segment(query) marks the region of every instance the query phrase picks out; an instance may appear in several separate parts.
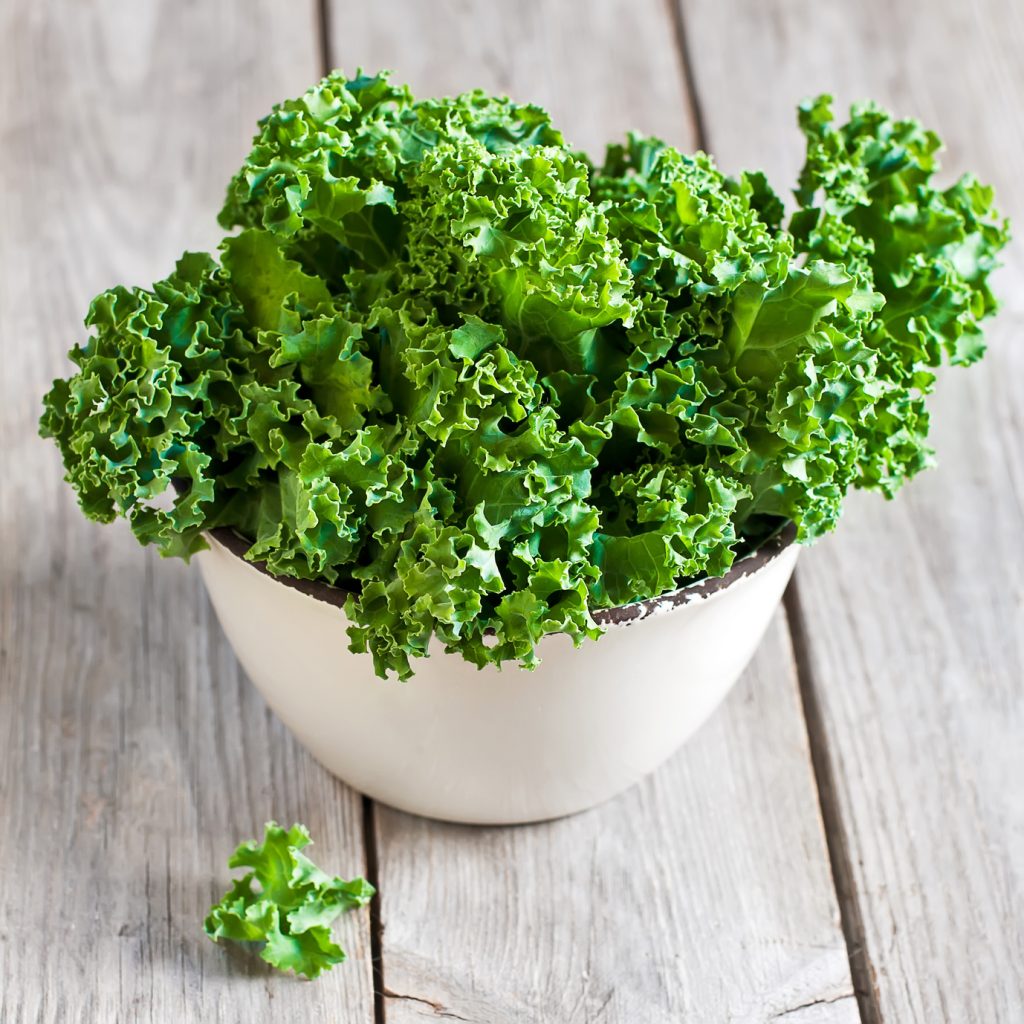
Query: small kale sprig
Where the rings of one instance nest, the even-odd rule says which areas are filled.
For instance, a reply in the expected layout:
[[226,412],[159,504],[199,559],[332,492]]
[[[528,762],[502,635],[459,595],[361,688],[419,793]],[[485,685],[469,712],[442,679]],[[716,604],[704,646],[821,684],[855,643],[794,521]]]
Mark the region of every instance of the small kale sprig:
[[226,940],[262,943],[261,957],[274,967],[313,978],[346,959],[344,951],[331,940],[330,926],[342,911],[366,905],[376,891],[363,877],[349,881],[329,877],[300,851],[312,842],[307,828],[299,823],[286,830],[268,821],[262,844],[253,840],[240,844],[228,862],[229,866],[250,868],[210,911],[204,923],[205,932],[213,941]]

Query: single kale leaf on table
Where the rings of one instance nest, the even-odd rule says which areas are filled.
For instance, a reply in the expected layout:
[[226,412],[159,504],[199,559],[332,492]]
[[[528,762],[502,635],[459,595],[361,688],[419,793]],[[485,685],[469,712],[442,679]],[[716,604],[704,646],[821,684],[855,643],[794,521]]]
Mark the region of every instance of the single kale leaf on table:
[[333,921],[345,910],[366,905],[376,891],[363,877],[348,881],[327,875],[300,851],[311,843],[309,831],[300,823],[287,830],[269,821],[262,844],[252,841],[241,843],[229,860],[229,866],[250,868],[210,911],[203,925],[207,935],[215,941],[227,939],[238,942],[262,943],[261,957],[276,968],[313,978],[346,959],[344,951],[332,941],[330,931]]

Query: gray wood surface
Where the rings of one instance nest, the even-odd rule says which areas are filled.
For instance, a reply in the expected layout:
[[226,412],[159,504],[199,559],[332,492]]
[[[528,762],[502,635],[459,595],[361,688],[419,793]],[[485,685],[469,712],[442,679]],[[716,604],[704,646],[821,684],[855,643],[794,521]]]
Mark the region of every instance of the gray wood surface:
[[676,1024],[681,1021],[729,1021],[753,1024],[779,1018],[795,1024],[851,1024],[859,1020],[817,813],[787,636],[780,614],[750,669],[726,704],[678,755],[640,786],[595,810],[556,822],[510,829],[477,829],[437,824],[380,807],[377,814],[383,925],[384,983],[388,1024],[405,1024],[447,1016],[480,1024],[524,1022],[628,1024]]
[[619,0],[518,0],[381,0],[368,4],[329,0],[327,23],[330,35],[329,53],[332,64],[353,72],[358,65],[371,69],[390,68],[419,95],[455,95],[476,87],[546,107],[571,144],[598,157],[607,142],[623,138],[629,129],[658,134],[687,149],[695,143],[691,115],[670,8],[661,0],[631,0],[627,7]]
[[[792,662],[781,614],[749,674],[706,730],[649,783],[598,810],[564,822],[507,830],[455,829],[382,808],[377,813],[387,1021],[397,1024],[448,1014],[481,1024],[598,1021],[653,1024],[706,1019],[755,1022],[783,1015],[795,1022],[850,1022],[858,1019],[820,824]],[[458,92],[475,85],[548,105],[566,136],[596,154],[631,127],[656,132],[687,149],[697,141],[670,9],[652,0],[631,4],[628,28],[619,1],[440,4],[381,3],[370,7],[332,7],[332,61],[342,64],[350,52],[369,68],[394,66],[424,95]]]
[[204,598],[196,572],[141,551],[123,524],[102,528],[84,521],[62,479],[56,449],[35,436],[39,402],[52,377],[65,371],[64,352],[85,334],[80,321],[90,296],[115,281],[148,282],[165,274],[182,249],[215,243],[214,212],[260,117],[276,99],[302,89],[318,72],[312,9],[242,0],[216,4],[0,4],[0,219],[0,334],[2,340],[0,536],[0,1020],[5,1024],[295,1020],[369,1022],[373,1014],[367,915],[349,915],[337,930],[353,961],[311,985],[278,975],[249,954],[213,946],[200,930],[204,913],[228,886],[227,854],[239,840],[259,833],[267,817],[309,824],[323,865],[354,874],[364,869],[360,799],[317,767],[272,717],[238,668]]
[[[912,484],[894,505],[870,495],[852,499],[839,533],[802,557],[797,586],[739,687],[694,741],[648,781],[604,807],[564,821],[502,830],[448,827],[368,804],[316,766],[272,717],[236,664],[193,571],[140,550],[123,526],[97,528],[78,513],[52,446],[34,436],[40,397],[64,364],[90,296],[116,281],[145,284],[164,274],[182,249],[216,245],[215,209],[261,114],[317,77],[324,54],[348,70],[391,66],[419,92],[441,94],[479,86],[548,105],[570,139],[592,153],[633,126],[692,149],[701,134],[726,170],[761,165],[777,183],[792,181],[801,156],[793,112],[799,97],[828,88],[845,101],[866,94],[928,121],[949,143],[948,170],[975,169],[998,187],[1005,210],[1024,224],[1023,6],[1015,0],[844,3],[839,0],[544,0],[221,1],[197,4],[12,0],[0,6],[0,841],[0,1024],[299,1020],[367,1024],[453,1019],[489,1024],[876,1023],[1014,1024],[1024,1018],[1024,544],[1024,434],[1016,393],[1023,379],[1024,249],[1014,246],[997,286],[1007,303],[981,368],[945,374],[933,425],[941,468]],[[276,975],[246,952],[213,946],[201,933],[202,914],[227,885],[226,854],[270,817],[309,824],[322,865],[346,875],[372,868],[383,890],[378,914],[349,914],[336,929],[351,962],[311,984]]]
[[[1006,306],[989,332],[990,351],[980,367],[944,372],[934,401],[933,436],[940,467],[912,482],[893,504],[868,494],[854,497],[836,535],[803,556],[797,579],[809,660],[807,667],[823,723],[819,739],[836,786],[840,834],[864,931],[870,1005],[877,1018],[895,1022],[1012,1022],[1024,1020],[1024,616],[1024,465],[1019,390],[1024,380],[1024,248],[1015,243],[995,285]],[[685,3],[695,78],[713,149],[728,169],[762,162],[781,181],[792,180],[799,154],[792,112],[800,96],[831,89],[843,103],[866,96],[924,120],[948,143],[944,161],[948,179],[969,169],[996,186],[1001,205],[1018,226],[1024,224],[1024,113],[1024,6],[1014,0],[840,3],[836,0],[714,4]]]

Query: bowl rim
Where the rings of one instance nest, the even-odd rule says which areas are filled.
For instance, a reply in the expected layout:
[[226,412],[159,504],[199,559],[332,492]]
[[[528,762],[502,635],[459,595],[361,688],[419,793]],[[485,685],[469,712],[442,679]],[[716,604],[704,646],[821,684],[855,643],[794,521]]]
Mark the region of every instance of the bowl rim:
[[[791,521],[786,521],[763,541],[755,550],[737,559],[723,576],[700,579],[658,596],[613,607],[592,610],[591,616],[598,625],[628,625],[654,615],[663,613],[695,601],[705,599],[723,591],[740,580],[759,572],[789,549],[796,542],[797,526]],[[203,532],[229,553],[274,581],[329,605],[342,609],[351,592],[326,582],[272,574],[264,562],[244,558],[253,543],[230,527],[214,527]]]

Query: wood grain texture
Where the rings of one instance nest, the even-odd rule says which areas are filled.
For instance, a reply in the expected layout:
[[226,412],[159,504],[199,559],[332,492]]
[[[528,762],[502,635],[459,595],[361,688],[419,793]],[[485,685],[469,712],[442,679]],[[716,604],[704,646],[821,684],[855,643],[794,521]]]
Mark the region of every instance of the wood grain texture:
[[[749,675],[714,721],[678,758],[642,786],[591,813],[542,826],[484,830],[443,826],[379,807],[376,815],[383,921],[383,979],[387,1024],[450,1018],[489,1024],[594,1022],[763,1021],[777,1017],[802,1024],[859,1020],[823,842],[791,659],[781,616]],[[388,0],[368,8],[339,2],[330,8],[333,64],[393,67],[423,95],[447,94],[478,86],[547,105],[568,137],[594,153],[632,127],[659,133],[680,146],[692,147],[696,139],[669,7],[659,2],[490,2],[421,4]]]
[[[319,73],[314,7],[239,0],[191,4],[108,2],[0,5],[0,447],[5,471],[0,501],[0,1022],[373,1020],[367,915],[349,915],[336,930],[352,961],[311,985],[276,976],[246,953],[213,947],[200,933],[202,913],[227,885],[226,852],[270,817],[309,823],[320,862],[347,875],[364,868],[359,800],[302,754],[242,677],[191,570],[139,551],[125,528],[86,524],[61,480],[57,452],[34,436],[39,400],[75,339],[87,299],[114,280],[148,284],[186,247],[211,247],[219,235],[212,217],[261,113]],[[1008,301],[984,366],[945,378],[934,427],[942,468],[913,484],[894,506],[871,497],[852,501],[840,533],[806,556],[799,575],[811,687],[823,715],[817,743],[827,759],[874,983],[866,1003],[885,1022],[1000,1022],[1024,1019],[1024,811],[1018,779],[1024,777],[1024,585],[1022,424],[1016,394],[1024,367],[1017,340],[1024,325],[1024,251],[1014,247],[998,288]],[[858,1017],[826,858],[783,614],[727,705],[672,763],[632,792],[586,815],[541,826],[483,830],[442,826],[378,807],[375,836],[382,885],[384,1010],[389,1024],[445,1018],[484,1022],[765,1022],[852,1024]],[[949,141],[948,167],[976,169],[995,184],[1008,211],[1024,223],[1024,116],[1024,10],[1014,0],[852,5],[834,0],[685,0],[685,26],[711,149],[726,169],[763,165],[777,181],[792,180],[801,155],[792,110],[801,95],[832,87],[843,100],[866,94],[923,117]],[[349,68],[391,66],[424,95],[481,87],[548,104],[569,138],[592,152],[633,126],[689,148],[696,138],[669,6],[658,0],[476,0],[335,2],[329,6],[332,60]]]
[[[981,367],[944,373],[934,405],[933,438],[940,466],[911,484],[893,505],[869,494],[852,499],[838,533],[802,559],[798,580],[813,683],[832,775],[875,988],[868,996],[885,1022],[998,1022],[1024,1020],[1024,605],[1024,436],[1018,392],[1024,377],[1024,249],[1015,243],[995,284],[1007,306],[989,332],[990,352]],[[995,185],[1001,206],[1019,224],[1024,223],[1020,169],[1024,164],[1024,7],[1012,0],[910,4],[801,0],[769,5],[750,2],[684,3],[699,98],[709,127],[710,143],[727,169],[762,162],[781,182],[792,181],[801,156],[792,110],[800,96],[831,89],[843,102],[866,95],[926,121],[947,141],[947,177],[970,169]]]
[[345,874],[364,870],[360,799],[320,770],[285,733],[241,674],[211,614],[194,570],[144,554],[123,525],[103,528],[84,521],[62,479],[57,451],[35,436],[40,398],[54,375],[65,372],[64,352],[84,335],[80,322],[90,296],[115,281],[146,283],[165,274],[184,247],[205,248],[217,240],[214,217],[226,181],[246,151],[257,117],[282,96],[300,90],[318,74],[312,9],[246,0],[219,4],[125,3],[7,4],[0,6],[0,343],[0,439],[4,476],[0,494],[0,1017],[3,1024],[292,1020],[358,1023],[373,1020],[367,915],[349,915],[337,930],[353,961],[313,985],[274,974],[251,954],[212,945],[201,932],[203,914],[228,886],[227,855],[239,840],[259,833],[264,819],[305,820],[317,841],[317,860]]
[[659,135],[673,144],[690,149],[695,139],[669,7],[661,0],[634,0],[626,6],[619,0],[435,0],[429,4],[408,0],[376,0],[372,5],[334,0],[329,3],[330,62],[347,70],[392,68],[398,81],[408,82],[416,95],[452,95],[477,88],[545,106],[570,143],[599,158],[608,142],[621,140],[629,129]]
[[449,1017],[481,1024],[605,1022],[609,1024],[676,1024],[680,1021],[843,1023],[859,1021],[817,815],[784,621],[780,612],[750,670],[726,704],[674,759],[638,787],[593,811],[560,821],[511,829],[479,829],[440,825],[383,808],[378,809],[378,844],[382,891],[384,978],[388,1024]]

